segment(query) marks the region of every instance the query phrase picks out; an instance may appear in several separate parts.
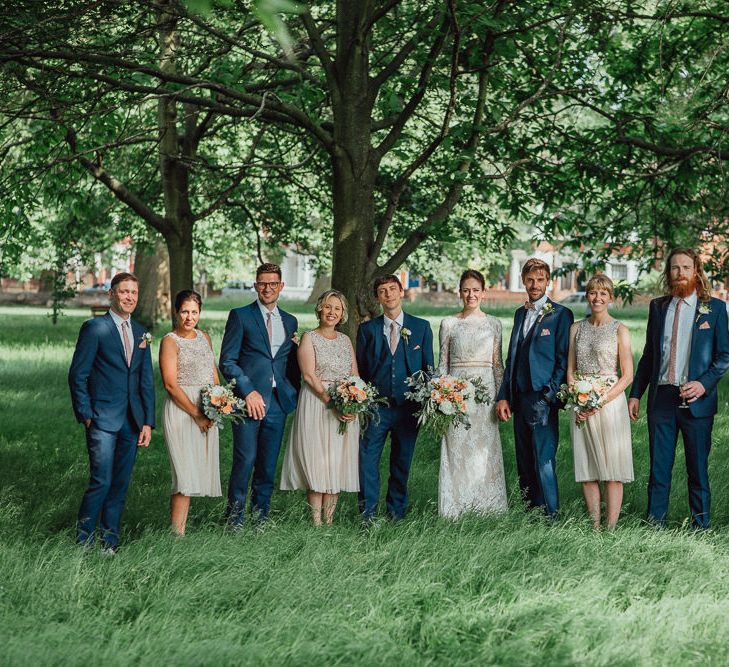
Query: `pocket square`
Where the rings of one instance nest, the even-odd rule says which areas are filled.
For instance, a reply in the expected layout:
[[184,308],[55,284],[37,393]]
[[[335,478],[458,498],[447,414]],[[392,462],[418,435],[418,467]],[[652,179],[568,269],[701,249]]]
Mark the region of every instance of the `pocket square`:
[[420,345],[416,345],[413,349],[414,351],[420,349],[421,347]]
[[699,329],[710,329],[711,327],[710,323],[707,321],[705,321],[700,324]]
[[542,329],[540,336],[547,336],[551,335],[551,333],[549,329]]
[[147,346],[147,342],[146,340],[142,340],[140,344],[138,346],[139,349],[145,349]]

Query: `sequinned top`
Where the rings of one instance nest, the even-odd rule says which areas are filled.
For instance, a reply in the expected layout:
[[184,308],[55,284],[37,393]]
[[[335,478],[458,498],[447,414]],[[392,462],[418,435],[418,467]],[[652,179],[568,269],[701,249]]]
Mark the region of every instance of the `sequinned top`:
[[617,319],[600,326],[593,326],[587,318],[577,323],[575,338],[576,372],[583,375],[617,376],[619,366],[618,343],[618,330],[621,324]]
[[201,387],[214,382],[213,368],[215,364],[213,352],[207,340],[200,330],[195,330],[197,336],[191,339],[183,338],[172,332],[165,334],[176,342],[178,350],[177,381],[180,386],[197,386]]
[[352,371],[352,351],[350,342],[344,334],[336,332],[336,339],[330,340],[313,330],[309,332],[315,355],[315,375],[324,382],[333,382],[350,376]]

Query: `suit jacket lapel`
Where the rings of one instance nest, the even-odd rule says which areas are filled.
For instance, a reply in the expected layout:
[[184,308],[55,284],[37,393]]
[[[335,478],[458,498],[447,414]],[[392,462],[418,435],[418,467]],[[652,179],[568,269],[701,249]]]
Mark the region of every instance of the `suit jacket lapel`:
[[124,364],[126,367],[126,355],[119,331],[109,311],[104,317],[115,345],[116,346]]
[[269,354],[272,358],[271,345],[268,337],[268,333],[264,321],[264,319],[257,301],[254,301],[251,305],[251,314],[254,320],[257,324],[268,350]]
[[513,374],[514,365],[519,344],[519,339],[521,335],[526,314],[526,309],[522,306],[517,311],[515,321],[515,328],[512,334],[513,343],[511,346],[511,366]]
[[377,363],[382,358],[382,349],[384,342],[384,335],[383,331],[384,323],[384,316],[380,315],[372,320],[373,324],[372,326],[375,328],[374,335],[374,347],[373,352],[374,358],[372,368],[376,367]]
[[658,352],[658,372],[660,375],[660,369],[662,365],[663,353],[663,336],[666,320],[668,307],[673,297],[665,297],[664,301],[660,304],[659,315],[659,321],[656,333],[657,339],[655,342]]

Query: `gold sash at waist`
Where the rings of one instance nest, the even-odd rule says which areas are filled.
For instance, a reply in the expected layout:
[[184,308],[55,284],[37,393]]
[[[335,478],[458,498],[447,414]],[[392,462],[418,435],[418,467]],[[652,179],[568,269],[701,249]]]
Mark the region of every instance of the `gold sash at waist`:
[[493,367],[492,361],[481,361],[476,360],[472,361],[449,362],[449,366],[452,368],[478,367],[485,367],[489,368]]

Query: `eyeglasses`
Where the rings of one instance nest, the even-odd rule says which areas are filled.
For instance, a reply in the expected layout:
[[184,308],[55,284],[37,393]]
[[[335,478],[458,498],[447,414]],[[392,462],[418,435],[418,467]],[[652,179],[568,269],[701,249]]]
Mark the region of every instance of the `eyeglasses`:
[[255,282],[256,289],[263,290],[267,288],[276,289],[282,284],[280,281],[274,281],[270,282]]

